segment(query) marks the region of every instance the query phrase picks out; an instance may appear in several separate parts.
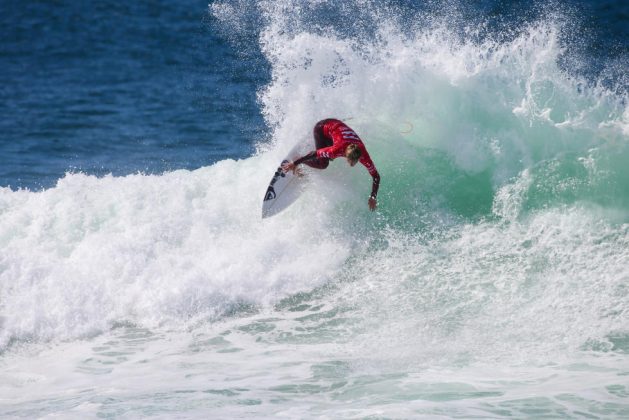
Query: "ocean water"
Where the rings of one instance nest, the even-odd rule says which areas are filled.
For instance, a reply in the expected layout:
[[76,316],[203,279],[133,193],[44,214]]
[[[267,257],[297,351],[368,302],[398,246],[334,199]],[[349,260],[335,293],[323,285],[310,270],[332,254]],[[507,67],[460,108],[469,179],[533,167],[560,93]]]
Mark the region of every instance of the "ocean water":
[[[628,5],[622,1],[483,2],[337,1],[187,1],[173,2],[3,2],[0,7],[3,35],[0,45],[0,404],[1,418],[629,418],[629,216]],[[382,177],[378,212],[369,212],[366,201],[372,184],[366,170],[336,161],[325,171],[308,173],[309,187],[294,205],[276,217],[260,220],[261,200],[279,159],[298,141],[309,141],[314,122],[330,116],[344,119],[362,136]]]

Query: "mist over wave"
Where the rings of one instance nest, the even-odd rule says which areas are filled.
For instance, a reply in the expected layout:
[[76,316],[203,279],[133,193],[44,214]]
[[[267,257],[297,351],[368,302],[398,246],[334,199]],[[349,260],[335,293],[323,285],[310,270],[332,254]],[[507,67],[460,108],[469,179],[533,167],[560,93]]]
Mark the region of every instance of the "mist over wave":
[[[350,335],[358,335],[350,347],[362,354],[398,355],[399,364],[408,358],[445,362],[512,357],[539,357],[590,350],[626,352],[629,258],[629,114],[623,92],[571,73],[565,66],[564,22],[552,18],[533,21],[513,31],[510,37],[475,36],[471,28],[449,27],[443,19],[425,17],[412,25],[401,25],[403,10],[376,7],[374,2],[350,2],[332,13],[329,4],[294,2],[257,2],[249,15],[240,13],[251,6],[236,2],[211,4],[212,15],[235,33],[242,24],[257,27],[260,45],[272,68],[272,81],[259,91],[259,101],[271,132],[260,139],[257,155],[238,161],[227,160],[195,171],[177,171],[158,176],[97,177],[69,173],[53,188],[41,192],[0,190],[0,349],[14,342],[80,338],[100,333],[122,323],[183,329],[250,311],[264,310],[325,285],[330,288],[313,298],[326,308],[344,308],[348,315],[338,320]],[[280,216],[260,221],[260,202],[275,165],[296,141],[311,141],[311,128],[317,120],[332,116],[344,119],[362,136],[382,176],[379,212],[368,213],[366,200],[371,184],[366,171],[335,162],[324,173],[311,174],[312,183],[297,203]],[[346,31],[337,24],[354,11],[359,16]],[[310,24],[317,11],[334,19]]]

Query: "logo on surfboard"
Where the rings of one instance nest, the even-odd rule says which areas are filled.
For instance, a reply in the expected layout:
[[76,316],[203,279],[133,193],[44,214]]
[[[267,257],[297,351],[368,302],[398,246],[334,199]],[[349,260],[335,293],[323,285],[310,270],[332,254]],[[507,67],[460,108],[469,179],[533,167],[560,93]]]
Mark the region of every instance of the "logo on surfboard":
[[266,192],[264,199],[264,201],[266,201],[274,199],[276,196],[276,194],[273,188],[274,187],[269,186]]
[[273,186],[277,181],[280,177],[285,177],[286,173],[282,170],[282,166],[286,163],[288,163],[288,160],[283,160],[281,164],[277,169],[275,173],[265,194],[264,200],[262,201],[268,201],[276,198],[276,194],[274,189]]

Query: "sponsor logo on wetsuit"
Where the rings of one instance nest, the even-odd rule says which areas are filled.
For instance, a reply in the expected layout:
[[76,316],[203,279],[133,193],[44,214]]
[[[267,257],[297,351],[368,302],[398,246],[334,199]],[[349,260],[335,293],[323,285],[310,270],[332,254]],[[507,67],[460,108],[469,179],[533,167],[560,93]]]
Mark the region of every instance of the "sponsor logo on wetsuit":
[[341,131],[342,136],[345,140],[354,141],[361,141],[357,134],[352,130],[348,128],[342,128]]

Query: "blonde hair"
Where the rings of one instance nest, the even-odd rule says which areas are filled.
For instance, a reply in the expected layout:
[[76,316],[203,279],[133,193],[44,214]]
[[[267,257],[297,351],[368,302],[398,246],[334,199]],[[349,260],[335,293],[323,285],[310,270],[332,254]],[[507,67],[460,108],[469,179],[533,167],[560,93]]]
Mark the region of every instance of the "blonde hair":
[[352,161],[357,162],[361,156],[362,153],[360,148],[355,144],[352,144],[348,145],[345,151],[345,156]]

